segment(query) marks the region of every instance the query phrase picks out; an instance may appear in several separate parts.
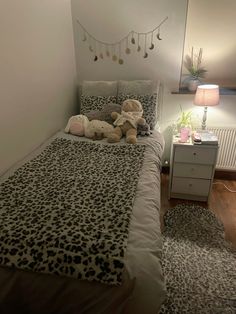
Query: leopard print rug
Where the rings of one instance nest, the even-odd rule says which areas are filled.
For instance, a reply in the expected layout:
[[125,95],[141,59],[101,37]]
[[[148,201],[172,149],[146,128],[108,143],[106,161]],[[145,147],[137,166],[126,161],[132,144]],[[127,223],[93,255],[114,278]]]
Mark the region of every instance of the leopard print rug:
[[174,313],[185,314],[209,314],[236,313],[236,252],[224,239],[224,230],[222,225],[210,211],[199,206],[178,205],[173,209],[169,210],[164,217],[165,225],[162,264],[167,286],[167,299],[161,309],[160,314]]
[[124,266],[124,256],[128,238],[129,226],[136,189],[145,149],[145,145],[114,145],[99,143],[75,141],[61,138],[57,138],[36,157],[21,167],[11,176],[0,185],[0,265],[38,272],[69,276],[80,279],[95,280],[109,284],[120,284],[122,279],[122,273]]

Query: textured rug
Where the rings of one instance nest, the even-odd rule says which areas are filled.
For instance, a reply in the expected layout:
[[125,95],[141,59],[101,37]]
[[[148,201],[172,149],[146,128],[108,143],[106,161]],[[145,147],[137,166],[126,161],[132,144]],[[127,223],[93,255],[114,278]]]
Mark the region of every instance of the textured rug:
[[224,230],[222,225],[217,219],[215,215],[207,209],[194,205],[179,205],[165,213],[164,219],[165,227],[164,233],[163,256],[163,269],[166,280],[167,290],[167,298],[161,309],[160,314],[182,313],[195,314],[199,314],[236,313],[236,252],[224,239]]

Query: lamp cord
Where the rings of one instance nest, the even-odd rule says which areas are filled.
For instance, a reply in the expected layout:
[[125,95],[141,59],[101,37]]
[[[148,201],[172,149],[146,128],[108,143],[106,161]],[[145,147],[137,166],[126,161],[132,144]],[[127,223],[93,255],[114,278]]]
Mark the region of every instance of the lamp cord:
[[232,193],[236,193],[236,191],[232,190],[229,188],[223,183],[219,182],[216,182],[212,184],[219,184],[224,186],[228,191]]

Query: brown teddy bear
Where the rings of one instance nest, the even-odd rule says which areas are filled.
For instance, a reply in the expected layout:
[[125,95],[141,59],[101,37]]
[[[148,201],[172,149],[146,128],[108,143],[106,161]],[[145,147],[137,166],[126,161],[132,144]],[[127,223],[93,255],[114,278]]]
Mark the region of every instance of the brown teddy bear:
[[142,118],[143,110],[141,103],[137,100],[131,99],[127,99],[122,103],[121,110],[121,114],[114,112],[111,113],[112,119],[115,120],[113,123],[115,127],[114,131],[108,135],[108,142],[113,143],[119,142],[123,134],[126,136],[126,142],[134,145],[137,141],[137,129],[138,125],[144,125],[146,122],[144,118]]

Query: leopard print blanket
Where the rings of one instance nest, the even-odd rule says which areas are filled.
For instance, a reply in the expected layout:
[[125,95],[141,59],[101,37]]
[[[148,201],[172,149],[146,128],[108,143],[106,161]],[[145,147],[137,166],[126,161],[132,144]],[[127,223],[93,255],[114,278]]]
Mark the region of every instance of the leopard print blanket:
[[5,266],[38,272],[70,276],[78,279],[95,280],[103,283],[119,285],[121,283],[124,266],[124,256],[127,244],[129,226],[136,189],[145,149],[145,145],[130,145],[124,144],[112,146],[108,144],[87,142],[80,142],[61,138],[57,138],[36,157],[21,167],[11,176],[0,185],[0,264]]

